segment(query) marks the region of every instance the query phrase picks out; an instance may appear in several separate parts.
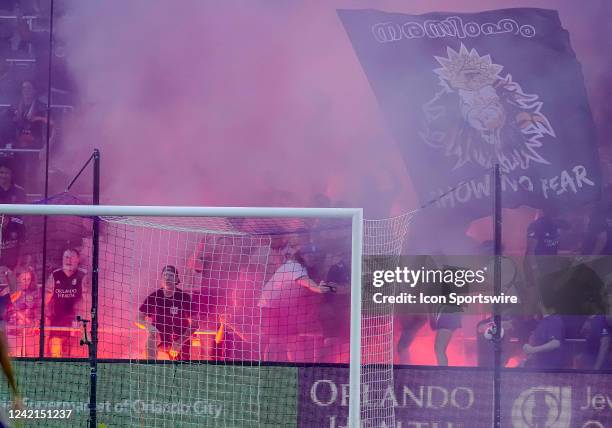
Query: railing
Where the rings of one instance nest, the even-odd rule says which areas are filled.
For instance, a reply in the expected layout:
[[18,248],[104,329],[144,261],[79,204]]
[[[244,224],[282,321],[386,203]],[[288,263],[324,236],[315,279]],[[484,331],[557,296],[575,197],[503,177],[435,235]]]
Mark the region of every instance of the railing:
[[[73,112],[74,110],[74,106],[65,104],[52,104],[49,108],[54,109],[60,110],[64,113],[69,112]],[[0,104],[0,109],[6,109],[12,107],[12,106],[13,105],[4,103],[5,104]]]
[[24,149],[8,147],[4,147],[6,148],[0,148],[0,153],[38,153],[42,150],[40,149]]

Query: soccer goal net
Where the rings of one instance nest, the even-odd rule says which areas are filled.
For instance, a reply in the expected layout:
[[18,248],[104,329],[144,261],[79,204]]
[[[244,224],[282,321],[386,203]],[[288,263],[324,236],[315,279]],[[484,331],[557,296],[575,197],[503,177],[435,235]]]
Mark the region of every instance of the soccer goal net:
[[[36,351],[27,350],[29,341],[20,343],[21,355],[42,354],[35,364],[39,372],[57,373],[53,379],[81,385],[81,389],[64,394],[62,407],[74,407],[77,427],[92,417],[92,404],[96,421],[110,426],[159,427],[360,426],[394,426],[393,405],[383,399],[386,390],[393,385],[393,308],[362,300],[362,276],[377,268],[381,256],[398,256],[409,219],[405,217],[375,221],[363,221],[360,209],[112,207],[76,206],[0,206],[0,214],[30,217],[62,215],[71,224],[97,222],[98,235],[85,233],[77,244],[58,245],[55,266],[40,267],[45,280],[44,325],[37,333],[48,336],[31,342]],[[24,393],[33,402],[50,399],[52,387],[25,382]],[[321,417],[321,407],[338,409],[330,414]],[[87,407],[75,403],[87,400]]]

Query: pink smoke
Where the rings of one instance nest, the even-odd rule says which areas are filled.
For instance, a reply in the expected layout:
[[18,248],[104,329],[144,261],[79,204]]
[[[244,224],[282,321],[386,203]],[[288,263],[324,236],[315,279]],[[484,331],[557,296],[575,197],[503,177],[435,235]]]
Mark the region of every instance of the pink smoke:
[[323,194],[346,205],[369,206],[375,217],[389,209],[378,206],[377,188],[402,187],[399,199],[391,204],[395,214],[418,205],[399,151],[386,128],[375,99],[336,13],[336,8],[372,8],[395,12],[418,13],[453,10],[461,12],[524,6],[558,9],[583,66],[599,130],[609,136],[609,126],[604,122],[610,110],[604,96],[610,59],[601,53],[609,51],[610,39],[605,36],[605,19],[611,7],[604,1],[589,2],[589,9],[570,0],[519,0],[439,1],[421,0],[272,2],[268,1],[112,1],[98,2],[69,1],[68,15],[55,24],[58,32],[66,41],[69,62],[85,101],[76,119],[68,129],[64,151],[55,155],[53,161],[75,171],[93,147],[101,148],[103,156],[103,198],[105,203],[128,204],[249,205],[312,205],[315,194]]

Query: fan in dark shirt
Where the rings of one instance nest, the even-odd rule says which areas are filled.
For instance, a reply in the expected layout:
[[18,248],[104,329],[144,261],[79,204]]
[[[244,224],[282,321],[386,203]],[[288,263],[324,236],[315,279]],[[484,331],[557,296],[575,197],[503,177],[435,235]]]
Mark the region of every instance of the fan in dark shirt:
[[586,340],[584,351],[581,357],[581,362],[582,368],[592,370],[598,370],[607,368],[607,358],[610,347],[610,328],[604,315],[594,315],[587,318],[583,327],[582,332]]
[[190,358],[190,339],[196,328],[192,315],[192,300],[188,294],[177,288],[180,281],[177,270],[174,266],[168,265],[162,269],[161,288],[150,294],[139,308],[139,321],[149,332],[147,343],[147,359],[157,359],[157,349],[167,352],[171,359],[180,360],[186,360]]
[[[20,216],[0,215],[0,264],[7,266],[11,269],[15,269],[19,261],[20,249],[21,245],[25,238],[25,229],[23,220]],[[13,168],[12,164],[5,160],[0,162],[0,204],[22,204],[26,202],[26,195],[24,189],[13,182]]]
[[560,214],[554,208],[547,208],[541,217],[530,224],[527,229],[527,246],[524,261],[524,271],[526,283],[530,288],[536,285],[540,298],[545,289],[557,289],[563,284],[563,276],[571,264],[570,258],[558,256],[560,243],[563,233],[571,228],[570,223],[561,218]]
[[566,333],[566,327],[562,316],[554,312],[552,301],[555,293],[552,289],[543,289],[542,299],[540,304],[543,315],[531,335],[528,342],[523,346],[523,350],[527,357],[524,366],[529,368],[542,369],[563,369],[567,364],[567,348],[565,343]]

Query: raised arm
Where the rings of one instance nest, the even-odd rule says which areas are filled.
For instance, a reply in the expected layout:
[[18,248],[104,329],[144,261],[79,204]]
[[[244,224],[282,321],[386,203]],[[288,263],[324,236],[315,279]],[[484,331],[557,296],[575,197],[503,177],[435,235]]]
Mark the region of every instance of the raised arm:
[[50,274],[45,284],[45,305],[49,304],[53,296],[54,289],[54,285],[53,274]]
[[552,351],[560,347],[562,342],[558,339],[551,339],[551,340],[541,345],[535,346],[527,344],[524,345],[523,350],[528,354],[532,354]]
[[308,277],[304,276],[296,280],[297,284],[308,289],[313,292],[321,294],[330,292],[331,288],[327,286],[318,284]]
[[17,279],[15,273],[6,266],[0,266],[0,273],[3,275],[4,279],[8,285],[9,293],[11,302],[15,302],[21,294],[21,290],[18,289]]
[[145,301],[140,307],[137,314],[137,318],[136,322],[138,326],[152,333],[156,333],[158,331],[153,324],[152,316],[148,313],[148,309],[146,309],[150,307],[149,301],[150,297],[148,297]]
[[150,320],[150,318],[145,314],[139,310],[137,316],[137,321],[136,321],[138,326],[144,329],[150,330],[149,327],[151,325]]
[[187,262],[187,268],[197,273],[202,273],[204,268],[204,256],[203,258],[205,247],[205,242],[200,242],[196,247],[196,248],[192,254],[189,258]]

